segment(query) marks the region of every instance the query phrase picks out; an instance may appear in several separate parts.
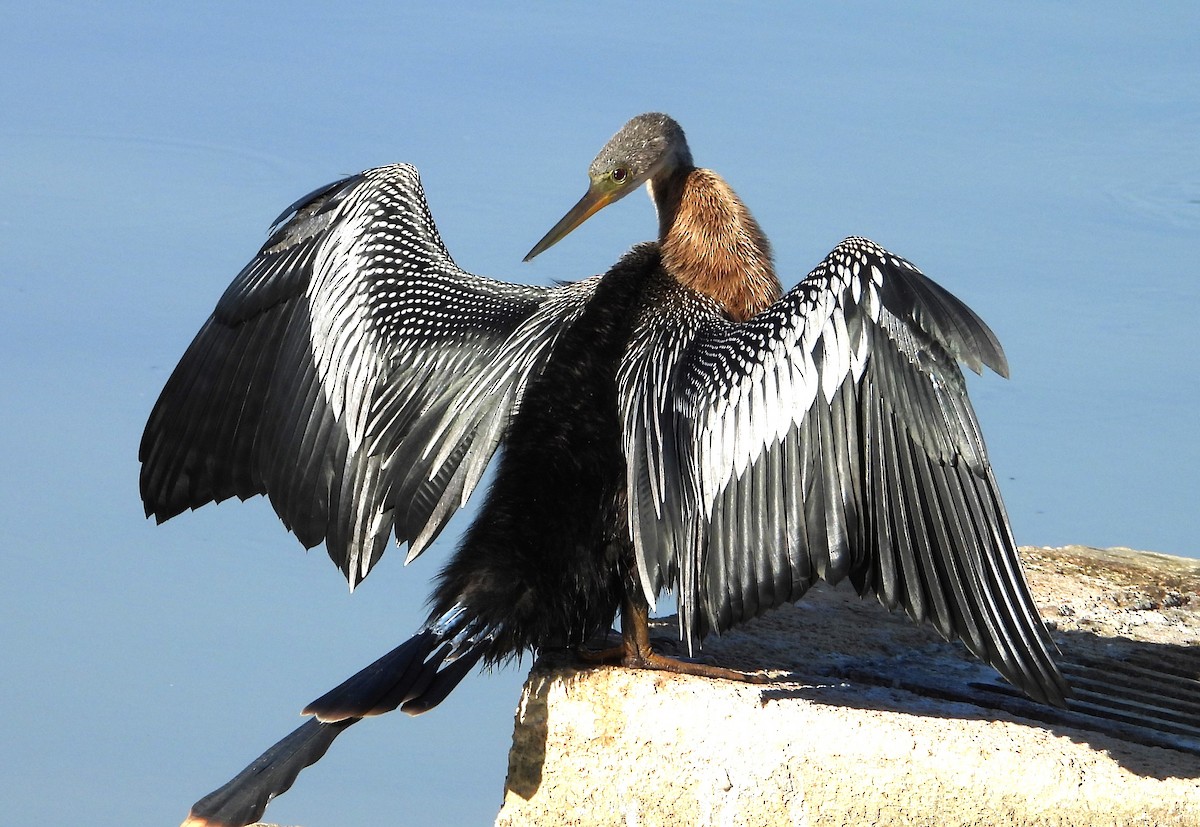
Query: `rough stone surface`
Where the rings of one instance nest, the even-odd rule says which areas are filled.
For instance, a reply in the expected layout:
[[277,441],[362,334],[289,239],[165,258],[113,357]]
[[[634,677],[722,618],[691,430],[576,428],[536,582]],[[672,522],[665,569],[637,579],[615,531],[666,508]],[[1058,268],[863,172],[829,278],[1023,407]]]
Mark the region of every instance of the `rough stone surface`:
[[[1200,825],[1200,755],[1188,740],[1179,748],[1163,748],[1088,728],[1088,718],[1053,715],[1008,693],[990,671],[932,633],[847,591],[818,588],[798,604],[768,614],[705,648],[722,665],[769,672],[773,682],[764,686],[610,668],[580,669],[563,659],[543,658],[531,673],[518,708],[500,827],[543,825],[1053,825]],[[1184,694],[1200,690],[1200,562],[1127,549],[1022,549],[1031,586],[1067,660],[1093,662],[1112,656],[1165,664]],[[961,686],[980,704],[953,700]]]

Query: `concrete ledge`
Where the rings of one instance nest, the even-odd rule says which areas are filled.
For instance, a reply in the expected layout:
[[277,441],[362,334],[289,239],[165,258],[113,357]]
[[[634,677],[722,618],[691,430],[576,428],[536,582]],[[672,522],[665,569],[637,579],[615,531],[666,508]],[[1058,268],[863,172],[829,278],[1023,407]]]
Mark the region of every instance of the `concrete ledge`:
[[612,668],[581,670],[564,661],[544,657],[530,675],[518,709],[500,827],[535,825],[1093,825],[1200,825],[1200,708],[1200,562],[1138,552],[1075,548],[1022,550],[1033,589],[1052,624],[1072,681],[1084,691],[1072,712],[1062,713],[1024,701],[959,648],[847,591],[820,589],[796,605],[772,613],[705,648],[720,662],[737,668],[770,670],[776,681],[766,687]]

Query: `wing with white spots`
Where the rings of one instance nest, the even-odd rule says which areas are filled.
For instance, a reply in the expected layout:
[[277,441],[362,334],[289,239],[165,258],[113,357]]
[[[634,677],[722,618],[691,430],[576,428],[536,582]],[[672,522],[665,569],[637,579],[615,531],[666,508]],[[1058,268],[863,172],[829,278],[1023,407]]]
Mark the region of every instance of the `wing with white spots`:
[[453,263],[431,219],[416,170],[404,164],[370,170],[315,191],[281,216],[264,247],[232,283],[170,377],[150,417],[141,445],[141,489],[147,512],[162,520],[212,501],[266,494],[280,517],[308,548],[323,543],[354,586],[383,554],[390,534],[409,544],[410,559],[426,547],[473,490],[502,437],[527,380],[538,369],[563,324],[579,312],[594,282],[551,288],[520,286],[468,274]]
[[958,363],[1007,374],[1005,359],[993,334],[973,312],[906,262],[865,239],[850,238],[840,243],[810,275],[766,310],[743,324],[729,321],[714,304],[666,277],[655,286],[619,375],[629,486],[630,523],[643,587],[651,601],[664,588],[677,589],[682,632],[690,641],[800,597],[818,577],[833,582],[849,577],[860,593],[874,592],[889,609],[898,607],[965,645],[1034,697],[1061,703],[1066,688],[1051,655],[1050,642],[1021,572],[1008,522]]

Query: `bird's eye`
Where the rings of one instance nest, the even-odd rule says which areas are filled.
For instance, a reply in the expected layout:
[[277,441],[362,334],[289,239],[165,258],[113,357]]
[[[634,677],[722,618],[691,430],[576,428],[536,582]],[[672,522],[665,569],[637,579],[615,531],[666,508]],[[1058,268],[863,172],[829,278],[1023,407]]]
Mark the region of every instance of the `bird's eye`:
[[612,171],[611,176],[612,179],[615,183],[620,184],[625,183],[628,177],[628,170],[622,167],[618,167]]

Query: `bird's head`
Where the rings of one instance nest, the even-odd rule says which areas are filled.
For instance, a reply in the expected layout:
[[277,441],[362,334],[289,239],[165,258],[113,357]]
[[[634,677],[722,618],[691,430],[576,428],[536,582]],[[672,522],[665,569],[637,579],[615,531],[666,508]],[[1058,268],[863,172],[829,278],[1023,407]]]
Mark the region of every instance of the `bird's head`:
[[659,113],[647,113],[635,117],[625,124],[604,146],[589,166],[589,188],[582,198],[534,247],[523,260],[529,261],[556,243],[602,208],[620,199],[643,184],[682,168],[691,168],[692,159],[682,128],[669,116]]

